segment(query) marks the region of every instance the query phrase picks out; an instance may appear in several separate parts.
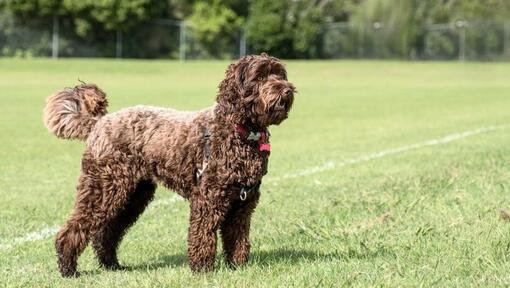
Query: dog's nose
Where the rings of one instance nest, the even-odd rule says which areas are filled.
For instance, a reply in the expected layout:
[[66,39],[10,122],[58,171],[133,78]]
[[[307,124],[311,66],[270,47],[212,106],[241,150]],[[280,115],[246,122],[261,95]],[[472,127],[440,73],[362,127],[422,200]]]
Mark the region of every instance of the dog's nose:
[[293,92],[291,88],[285,88],[283,92],[284,95],[288,97],[292,96],[293,94]]

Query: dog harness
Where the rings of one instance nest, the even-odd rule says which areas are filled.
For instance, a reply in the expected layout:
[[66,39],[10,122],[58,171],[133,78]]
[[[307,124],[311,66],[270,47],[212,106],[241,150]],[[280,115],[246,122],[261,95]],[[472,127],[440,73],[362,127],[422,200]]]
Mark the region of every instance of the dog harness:
[[[239,136],[244,139],[250,141],[257,141],[259,146],[259,152],[270,152],[270,147],[269,138],[270,134],[267,128],[257,131],[251,131],[246,127],[237,123],[234,127]],[[205,126],[204,131],[204,137],[203,160],[202,167],[197,169],[196,176],[197,182],[200,182],[202,176],[208,165],[211,153],[210,144],[210,139],[211,135],[208,129]],[[248,194],[255,189],[259,183],[250,186],[239,183],[235,183],[234,187],[240,189],[240,200],[243,201],[247,199]]]

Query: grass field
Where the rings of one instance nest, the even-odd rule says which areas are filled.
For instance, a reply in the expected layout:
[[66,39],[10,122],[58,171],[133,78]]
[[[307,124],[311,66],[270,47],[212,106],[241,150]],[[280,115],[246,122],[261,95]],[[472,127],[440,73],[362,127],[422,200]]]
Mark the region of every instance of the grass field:
[[42,122],[42,110],[46,96],[60,87],[74,85],[78,79],[97,83],[109,93],[110,111],[137,104],[168,106],[189,110],[203,108],[213,103],[217,85],[223,75],[227,62],[196,62],[186,63],[150,61],[78,60],[3,60],[0,67],[0,287],[187,287],[191,286],[242,287],[441,286],[510,286],[510,223],[500,218],[500,208],[510,209],[510,126],[490,126],[510,124],[510,64],[466,63],[421,63],[334,61],[328,62],[288,62],[289,78],[299,90],[291,117],[279,127],[272,127],[272,150],[269,171],[262,188],[262,197],[252,223],[252,256],[248,265],[235,271],[228,268],[219,252],[214,273],[193,275],[187,266],[186,249],[188,206],[169,191],[159,188],[156,199],[126,237],[119,251],[120,262],[130,267],[129,271],[109,272],[99,269],[90,246],[79,260],[80,279],[63,279],[58,275],[53,244],[54,230],[64,222],[73,205],[83,143],[58,140],[46,131]]

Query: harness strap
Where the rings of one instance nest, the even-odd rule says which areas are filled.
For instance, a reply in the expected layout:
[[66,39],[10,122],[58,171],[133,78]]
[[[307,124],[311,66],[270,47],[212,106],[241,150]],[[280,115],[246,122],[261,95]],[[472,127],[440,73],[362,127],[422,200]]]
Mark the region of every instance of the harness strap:
[[206,126],[204,129],[204,149],[203,147],[204,155],[203,160],[202,167],[198,169],[197,170],[196,174],[197,182],[200,182],[202,176],[204,172],[207,167],[210,157],[211,152],[210,149],[210,136],[211,136],[209,131]]
[[211,137],[209,130],[206,128],[204,128],[204,137],[205,141],[204,146],[204,161],[208,162],[211,153],[210,148],[210,135]]
[[[202,176],[208,165],[209,161],[211,155],[210,140],[211,135],[206,126],[204,129],[204,138],[203,157],[202,168],[197,169],[196,176],[197,183],[200,182]],[[245,201],[248,197],[248,193],[252,192],[257,185],[247,186],[237,182],[234,186],[240,189],[240,193],[239,196],[241,201]],[[267,141],[268,135],[265,133],[261,133],[263,141]]]

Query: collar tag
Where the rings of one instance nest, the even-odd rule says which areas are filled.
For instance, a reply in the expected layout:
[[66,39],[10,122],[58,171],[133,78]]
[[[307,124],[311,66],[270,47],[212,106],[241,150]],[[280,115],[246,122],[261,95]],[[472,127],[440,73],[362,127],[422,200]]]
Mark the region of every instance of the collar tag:
[[260,152],[264,151],[269,152],[270,150],[270,143],[260,143],[259,146],[259,151],[262,151]]
[[247,140],[249,140],[258,141],[261,137],[261,133],[259,132],[251,132],[250,130],[250,133],[248,137],[247,136]]
[[257,141],[259,145],[259,151],[264,152],[269,152],[270,150],[269,138],[270,134],[267,128],[263,130],[257,131],[251,131],[246,127],[242,125],[238,124],[237,123],[234,127],[235,129],[241,137],[247,139],[245,140],[253,141]]

